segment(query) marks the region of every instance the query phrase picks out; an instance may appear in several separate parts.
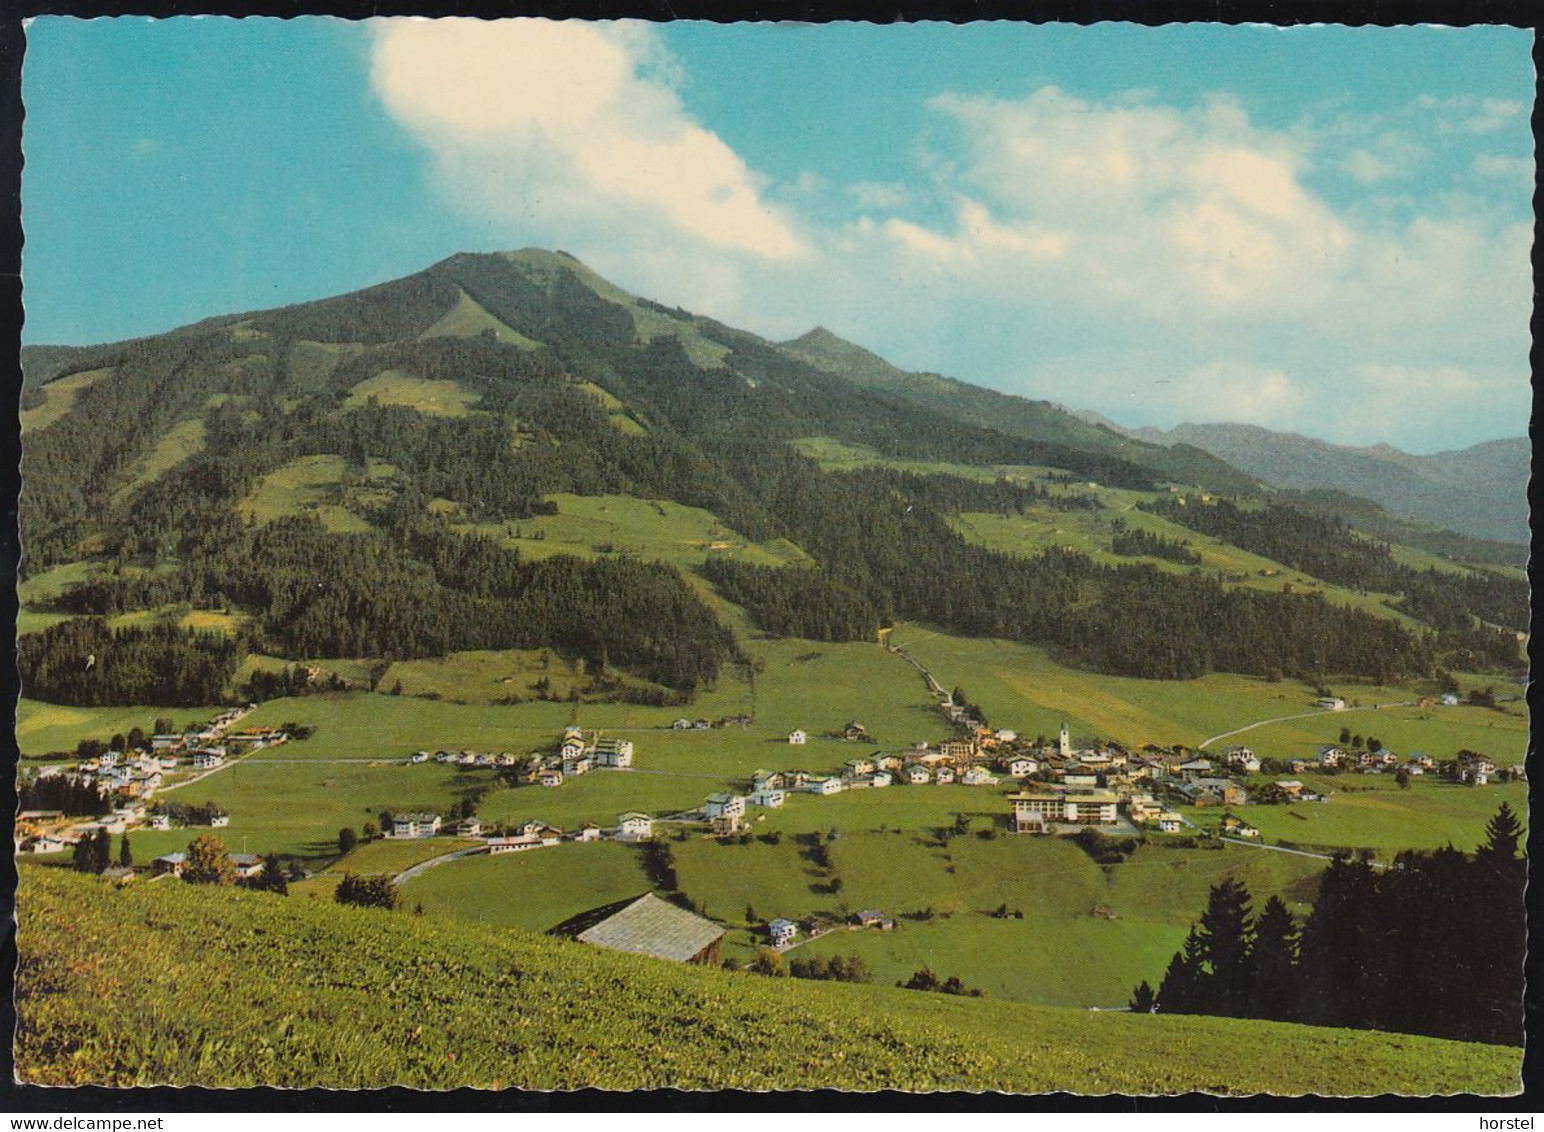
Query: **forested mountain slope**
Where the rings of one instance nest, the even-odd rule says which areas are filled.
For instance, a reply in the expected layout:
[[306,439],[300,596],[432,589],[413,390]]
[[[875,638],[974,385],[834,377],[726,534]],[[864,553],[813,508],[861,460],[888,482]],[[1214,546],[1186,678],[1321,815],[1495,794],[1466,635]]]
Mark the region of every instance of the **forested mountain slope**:
[[[31,612],[68,620],[22,638],[26,686],[60,702],[104,704],[150,694],[173,672],[188,704],[216,698],[250,649],[281,657],[413,658],[477,649],[553,647],[599,674],[616,667],[645,683],[628,694],[682,703],[745,654],[706,601],[703,586],[746,610],[764,631],[830,640],[865,639],[894,619],[930,622],[959,633],[1047,644],[1064,661],[1137,677],[1185,678],[1216,669],[1262,674],[1361,673],[1381,680],[1431,673],[1438,664],[1513,654],[1520,580],[1479,571],[1433,621],[1401,590],[1378,608],[1235,584],[1210,572],[1160,569],[1162,554],[1106,563],[1056,545],[1028,556],[970,542],[951,523],[964,512],[1024,517],[1103,507],[1085,484],[1150,500],[1178,476],[1159,469],[1165,449],[1091,447],[1086,426],[1058,440],[1056,411],[1012,398],[1019,423],[997,428],[852,375],[877,363],[846,351],[846,376],[746,332],[625,294],[562,252],[453,255],[418,274],[347,295],[268,311],[220,316],[159,336],[75,351],[52,349],[28,354],[39,381],[24,392],[22,532],[27,576],[81,563]],[[590,545],[582,558],[522,554],[519,523],[553,513],[559,493],[669,502],[703,510],[741,542],[782,546],[809,562],[792,570],[724,556],[709,542],[683,567]],[[218,612],[233,623],[234,648],[204,639],[199,628],[149,630],[111,619],[180,608]],[[809,437],[872,454],[876,465],[832,472],[794,448]],[[1385,571],[1379,580],[1407,587],[1410,577]]]

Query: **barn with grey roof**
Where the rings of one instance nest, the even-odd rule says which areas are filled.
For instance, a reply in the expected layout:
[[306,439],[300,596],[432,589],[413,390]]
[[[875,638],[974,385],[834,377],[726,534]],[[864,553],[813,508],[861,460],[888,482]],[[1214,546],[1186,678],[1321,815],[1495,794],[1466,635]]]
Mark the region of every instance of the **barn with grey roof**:
[[661,899],[650,893],[633,900],[603,918],[589,924],[575,935],[579,941],[601,947],[685,963],[716,965],[719,961],[720,942],[726,931],[717,924]]

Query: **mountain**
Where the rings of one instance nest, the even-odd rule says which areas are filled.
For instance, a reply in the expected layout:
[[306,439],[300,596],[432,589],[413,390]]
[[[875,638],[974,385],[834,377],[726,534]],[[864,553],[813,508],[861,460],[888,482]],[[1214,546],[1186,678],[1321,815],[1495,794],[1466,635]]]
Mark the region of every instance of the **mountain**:
[[1127,436],[1098,422],[1092,424],[1056,404],[1010,395],[932,373],[903,371],[874,353],[841,338],[825,328],[819,327],[782,345],[783,349],[815,366],[869,389],[884,391],[953,418],[1029,439],[1051,441],[1086,451],[1115,455],[1167,479],[1222,492],[1254,495],[1260,486],[1253,478],[1193,445],[1150,443]]
[[1359,448],[1332,444],[1293,433],[1278,432],[1248,424],[1186,424],[1167,430],[1136,430],[1136,437],[1195,446],[1276,487],[1297,490],[1332,489],[1369,499],[1398,514],[1479,538],[1522,544],[1528,541],[1526,489],[1532,450],[1526,437],[1491,441],[1465,449],[1428,455],[1412,455],[1386,445]]
[[[26,580],[60,566],[22,641],[23,678],[37,697],[81,705],[213,703],[244,674],[254,695],[276,677],[252,673],[245,656],[395,660],[504,649],[552,649],[584,665],[594,692],[660,706],[687,702],[747,654],[723,616],[774,636],[863,641],[893,621],[922,621],[959,634],[1044,644],[1063,662],[1123,675],[1172,680],[1219,670],[1258,674],[1315,672],[1328,654],[1346,671],[1384,679],[1427,673],[1441,657],[1514,663],[1516,640],[1471,623],[1517,624],[1521,581],[1463,570],[1438,579],[1307,510],[1269,516],[1153,510],[1187,486],[1257,496],[1257,481],[1197,447],[1131,441],[1056,408],[928,374],[909,374],[823,330],[786,345],[621,291],[564,252],[456,254],[418,273],[349,294],[263,311],[218,315],[162,335],[78,349],[39,349],[24,354],[22,537]],[[574,537],[556,554],[521,530],[599,498],[632,515],[618,539]],[[1321,603],[1261,580],[1285,567],[1349,590]],[[1195,554],[1186,531],[1231,540],[1270,562]],[[992,534],[985,520],[1060,531],[1050,544]],[[1439,638],[1409,632],[1411,616],[1443,631]],[[231,640],[193,630],[216,620]]]

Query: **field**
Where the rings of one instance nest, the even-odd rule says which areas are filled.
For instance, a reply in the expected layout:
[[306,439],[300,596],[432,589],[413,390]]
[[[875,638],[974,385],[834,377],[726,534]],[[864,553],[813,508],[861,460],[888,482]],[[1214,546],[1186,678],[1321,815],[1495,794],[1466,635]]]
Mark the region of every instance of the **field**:
[[84,738],[97,738],[106,741],[114,734],[127,732],[136,726],[149,734],[157,717],[172,717],[178,726],[191,722],[204,723],[221,709],[217,707],[195,708],[161,708],[150,706],[84,708],[44,703],[23,698],[17,702],[16,737],[22,756],[39,758],[66,751],[72,757],[79,741]]
[[455,417],[466,416],[479,399],[479,395],[454,381],[424,379],[401,371],[387,370],[354,386],[343,407],[347,409],[362,407],[372,399],[382,405],[400,405],[429,415]]
[[1334,776],[1296,775],[1310,791],[1330,791],[1329,803],[1303,803],[1286,806],[1250,806],[1240,814],[1260,830],[1264,841],[1318,849],[1371,849],[1384,861],[1402,849],[1435,849],[1450,843],[1461,850],[1471,851],[1483,841],[1485,825],[1504,800],[1526,827],[1528,819],[1528,790],[1524,782],[1471,787],[1424,777],[1413,779],[1409,790],[1401,790],[1390,776],[1342,775]]
[[379,1087],[396,1084],[432,1088],[806,1088],[1116,1092],[1508,1094],[1518,1091],[1521,1050],[1414,1037],[1232,1020],[1096,1013],[681,967],[515,931],[236,890],[148,881],[115,893],[99,882],[51,869],[33,871],[19,902],[16,1062],[19,1081],[38,1084]]
[[618,495],[582,496],[560,493],[544,497],[558,506],[558,514],[501,523],[459,524],[457,529],[493,536],[534,560],[564,553],[589,558],[602,554],[629,554],[682,567],[695,567],[711,556],[722,556],[757,565],[780,566],[810,561],[806,555],[786,539],[754,544],[720,522],[710,511],[667,501],[653,501]]
[[135,461],[129,468],[126,482],[114,495],[115,503],[124,500],[137,489],[157,479],[183,460],[205,448],[205,422],[200,418],[190,418],[173,426],[164,433],[150,452]]
[[498,341],[528,349],[540,348],[540,344],[503,324],[463,291],[454,307],[420,336],[423,340],[438,337],[472,337],[491,329]]
[[70,409],[80,391],[110,374],[111,369],[100,369],[72,374],[52,381],[40,387],[44,399],[42,405],[19,412],[22,433],[37,432],[64,416]]
[[[391,690],[400,682],[402,695],[436,697],[460,704],[496,704],[514,697],[527,700],[533,696],[532,684],[544,679],[549,683],[551,696],[563,700],[589,683],[579,663],[554,656],[549,650],[525,650],[512,649],[456,652],[445,657],[395,662],[380,680],[381,689]],[[612,676],[627,687],[649,687],[645,682],[613,672]]]
[[[876,907],[899,919],[895,932],[836,930],[789,955],[861,955],[884,986],[904,980],[924,965],[987,991],[992,997],[1063,1006],[1122,1006],[1141,979],[1156,982],[1205,904],[1208,887],[1229,875],[1247,884],[1258,908],[1270,894],[1282,894],[1297,915],[1306,914],[1323,862],[1232,846],[1212,851],[1144,846],[1122,865],[1104,870],[1069,841],[980,834],[988,823],[977,820],[970,833],[939,843],[930,825],[889,825],[885,832],[846,824],[829,844],[832,872],[815,869],[808,856],[808,838],[788,833],[776,842],[724,843],[696,834],[669,842],[680,887],[701,913],[728,925],[745,925],[747,909],[761,921],[819,914],[839,919],[860,908]],[[543,931],[578,913],[649,890],[638,849],[614,842],[463,859],[434,868],[403,885],[406,900],[422,903],[427,913]],[[730,932],[724,954],[746,962],[761,940],[743,927]],[[1024,913],[1024,919],[997,919],[990,914],[1002,904]],[[820,807],[816,798],[804,812],[806,829]],[[760,835],[777,828],[771,819],[754,827]],[[828,892],[832,875],[842,880],[839,893]]]
[[359,533],[369,530],[369,524],[346,506],[347,502],[369,491],[371,481],[389,477],[394,471],[391,465],[372,460],[362,483],[346,486],[353,477],[340,455],[315,455],[297,458],[260,478],[256,487],[238,507],[242,516],[258,523],[309,513],[316,514],[328,530],[337,533]]

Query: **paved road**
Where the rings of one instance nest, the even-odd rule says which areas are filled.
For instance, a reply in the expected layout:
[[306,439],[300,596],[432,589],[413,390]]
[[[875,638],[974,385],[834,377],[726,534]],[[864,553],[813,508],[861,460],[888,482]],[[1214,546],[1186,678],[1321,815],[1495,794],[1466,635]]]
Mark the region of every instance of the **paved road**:
[[[1295,849],[1282,846],[1265,844],[1251,839],[1244,839],[1219,835],[1220,840],[1235,844],[1246,846],[1262,850],[1271,851],[1328,861],[1334,861],[1334,857],[1330,855]],[[1386,869],[1387,865],[1376,861],[1368,862],[1372,868],[1381,870]]]
[[1251,730],[1268,724],[1327,715],[1338,716],[1354,712],[1367,711],[1399,706],[1414,706],[1413,701],[1384,704],[1375,704],[1362,707],[1345,708],[1338,711],[1323,709],[1257,721],[1233,730],[1209,737],[1196,746],[1198,751],[1213,743]]
[[394,885],[399,886],[427,870],[450,861],[470,856],[489,853],[486,846],[476,846],[448,853],[414,865],[394,877],[392,881]]

